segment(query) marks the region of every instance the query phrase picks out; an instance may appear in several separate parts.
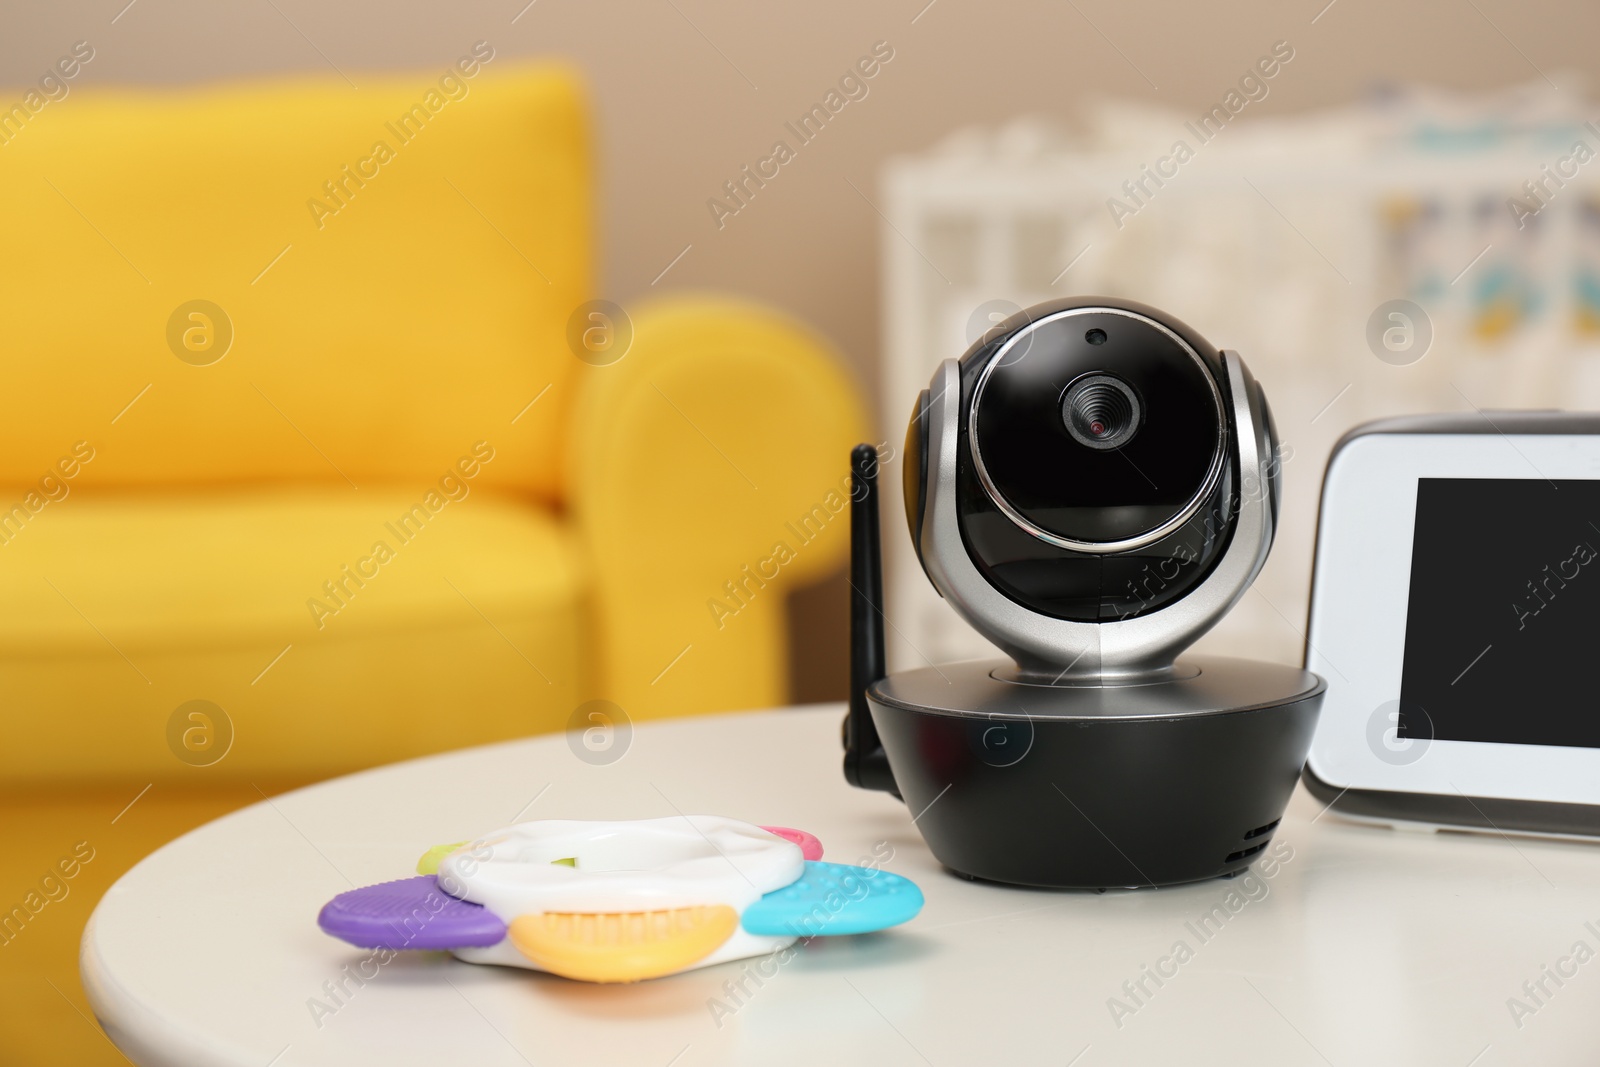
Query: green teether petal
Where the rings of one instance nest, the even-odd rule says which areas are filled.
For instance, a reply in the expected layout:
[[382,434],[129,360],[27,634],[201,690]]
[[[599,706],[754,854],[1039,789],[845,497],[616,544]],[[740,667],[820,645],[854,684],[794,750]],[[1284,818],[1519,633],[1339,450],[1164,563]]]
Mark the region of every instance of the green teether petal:
[[416,870],[419,875],[436,875],[441,861],[446,855],[470,843],[466,841],[434,846],[424,853],[417,863]]

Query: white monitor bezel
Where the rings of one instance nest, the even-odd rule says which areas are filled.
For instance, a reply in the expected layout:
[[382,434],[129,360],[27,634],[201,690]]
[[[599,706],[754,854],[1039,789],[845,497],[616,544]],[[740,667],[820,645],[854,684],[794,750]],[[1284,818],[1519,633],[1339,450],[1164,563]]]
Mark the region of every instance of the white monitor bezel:
[[[1371,433],[1349,438],[1330,461],[1323,488],[1306,655],[1307,667],[1325,678],[1328,687],[1307,765],[1313,775],[1336,790],[1361,790],[1600,805],[1600,749],[1435,740],[1412,762],[1387,762],[1368,746],[1368,723],[1376,708],[1399,697],[1409,597],[1418,483],[1421,478],[1600,480],[1600,434]],[[1482,539],[1482,530],[1462,530],[1462,537]],[[1464,668],[1474,653],[1463,655]]]

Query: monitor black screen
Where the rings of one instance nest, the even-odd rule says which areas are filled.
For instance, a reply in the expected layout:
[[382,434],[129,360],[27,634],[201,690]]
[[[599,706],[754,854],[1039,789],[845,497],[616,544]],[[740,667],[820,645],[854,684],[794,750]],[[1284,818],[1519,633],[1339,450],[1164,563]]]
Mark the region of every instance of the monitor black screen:
[[1397,736],[1466,741],[1600,748],[1600,480],[1419,479]]

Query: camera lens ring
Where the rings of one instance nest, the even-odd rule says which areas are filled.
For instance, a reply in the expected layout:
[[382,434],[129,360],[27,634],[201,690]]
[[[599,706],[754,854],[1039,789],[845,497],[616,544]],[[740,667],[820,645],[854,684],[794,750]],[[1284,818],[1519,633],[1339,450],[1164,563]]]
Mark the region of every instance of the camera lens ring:
[[[1069,550],[1093,554],[1110,554],[1136,550],[1156,543],[1183,526],[1200,509],[1221,480],[1228,458],[1228,426],[1226,401],[1214,371],[1189,342],[1164,323],[1148,315],[1121,308],[1094,305],[1069,308],[1032,320],[1006,340],[989,358],[979,374],[967,416],[969,447],[974,469],[990,501],[1015,525],[1042,541]],[[1208,385],[1217,419],[1217,429],[1211,462],[1206,475],[1188,502],[1165,522],[1134,537],[1111,541],[1091,541],[1069,538],[1044,529],[1028,519],[1006,499],[986,467],[979,442],[980,415],[984,390],[993,371],[1003,363],[1011,349],[1020,343],[1031,343],[1031,333],[1056,322],[1085,314],[1112,315],[1141,322],[1164,334],[1201,370]]]
[[1121,448],[1132,440],[1142,424],[1143,404],[1133,387],[1117,375],[1103,372],[1091,372],[1076,379],[1063,392],[1061,403],[1063,422],[1073,438],[1088,448],[1105,451]]

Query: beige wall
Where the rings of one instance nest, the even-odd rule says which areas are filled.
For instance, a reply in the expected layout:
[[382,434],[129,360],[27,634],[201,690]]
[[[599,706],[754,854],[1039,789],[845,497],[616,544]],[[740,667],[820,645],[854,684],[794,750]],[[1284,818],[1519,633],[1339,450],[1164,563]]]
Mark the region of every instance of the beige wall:
[[[934,0],[775,2],[738,4],[723,0],[535,0],[454,0],[447,2],[352,0],[137,0],[124,11],[125,0],[34,2],[0,16],[0,85],[30,83],[76,39],[89,39],[98,53],[79,83],[183,83],[288,70],[341,70],[357,84],[370,69],[441,67],[484,38],[504,57],[568,56],[588,73],[598,112],[602,171],[603,293],[625,304],[651,292],[651,283],[685,246],[693,246],[655,288],[705,287],[744,293],[782,305],[837,341],[869,389],[875,387],[879,221],[865,197],[877,199],[876,174],[886,156],[923,149],[954,128],[1033,112],[1071,119],[1087,97],[1124,95],[1193,110],[1216,99],[1274,40],[1289,39],[1297,51],[1294,65],[1250,115],[1291,111],[1351,100],[1378,82],[1420,81],[1455,87],[1489,87],[1547,77],[1574,90],[1594,68],[1600,6],[1546,0],[1443,0],[1403,5],[1362,0],[1231,1],[1206,5],[1176,2]],[[881,39],[895,56],[825,131],[719,230],[705,204],[741,167],[766,157],[785,129]],[[839,692],[842,666],[840,589],[837,583],[802,604],[797,649],[806,697]]]
[[[138,0],[112,23],[127,0],[33,2],[0,18],[0,85],[33,81],[70,42],[86,37],[98,50],[82,81],[183,83],[285,70],[342,69],[357,85],[366,69],[442,66],[481,38],[505,57],[568,55],[588,73],[597,105],[603,173],[604,290],[624,304],[649,292],[652,279],[688,244],[693,247],[656,287],[711,287],[750,294],[789,308],[834,338],[872,387],[877,335],[878,218],[850,183],[875,200],[878,165],[889,155],[923,149],[954,128],[1032,112],[1071,118],[1088,96],[1131,96],[1191,109],[1218,96],[1271,41],[1287,37],[1297,49],[1295,65],[1252,116],[1351,100],[1377,82],[1422,81],[1457,87],[1494,86],[1548,75],[1567,88],[1595,69],[1600,6],[1544,0],[1448,0],[1409,4],[1337,0],[1311,25],[1326,0],[1114,3],[1107,0],[1001,3],[988,0],[927,0],[734,3],[729,0],[538,0],[513,22],[525,0],[340,0]],[[831,125],[719,232],[705,204],[744,165],[765,157],[784,129],[880,39],[891,43],[895,57]]]

